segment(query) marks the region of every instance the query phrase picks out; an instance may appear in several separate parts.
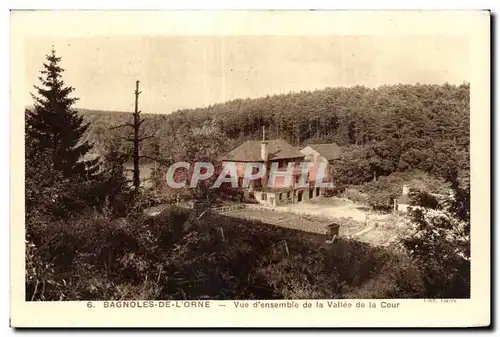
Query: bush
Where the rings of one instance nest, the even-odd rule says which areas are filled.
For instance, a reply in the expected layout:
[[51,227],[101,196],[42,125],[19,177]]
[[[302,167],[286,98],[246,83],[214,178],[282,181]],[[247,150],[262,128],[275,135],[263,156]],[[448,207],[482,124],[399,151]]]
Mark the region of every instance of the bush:
[[390,175],[380,177],[377,181],[373,181],[357,186],[353,186],[344,192],[343,196],[355,202],[368,205],[379,211],[388,212],[392,210],[394,200],[402,194],[402,188],[405,184],[410,186],[410,192],[413,193],[421,191],[427,191],[429,196],[433,196],[429,193],[442,193],[447,192],[450,184],[441,179],[435,178],[422,171],[412,171],[410,172],[397,172]]
[[411,226],[406,234],[402,239],[402,244],[406,249],[414,264],[419,270],[422,275],[427,297],[456,298],[470,298],[470,220],[469,216],[470,198],[470,186],[460,187],[457,180],[453,181],[452,176],[452,184],[454,191],[454,197],[440,205],[436,200],[425,194],[420,194],[417,200],[418,204],[410,210]]
[[408,257],[401,253],[397,254],[393,254],[379,272],[358,288],[346,295],[346,298],[373,298],[377,299],[392,298],[425,298],[426,295],[421,274],[419,270],[413,265]]
[[[122,219],[113,219],[96,212],[90,212],[78,218],[57,221],[41,220],[31,224],[30,239],[38,250],[30,250],[28,266],[36,265],[41,267],[27,277],[27,299],[41,300],[48,299],[80,300],[125,299],[254,299],[343,298],[362,288],[374,298],[382,295],[367,286],[382,274],[390,274],[392,279],[400,283],[385,292],[410,294],[413,286],[401,264],[394,264],[396,253],[352,240],[340,240],[333,244],[325,244],[326,236],[271,226],[257,222],[208,213],[200,217],[192,211],[170,206],[156,217],[138,217]],[[38,279],[38,284],[47,284],[43,292],[34,291]]]
[[367,204],[369,203],[369,199],[368,195],[365,194],[354,188],[348,188],[342,193],[341,197],[345,198],[357,203],[363,204]]
[[60,300],[64,299],[64,287],[67,285],[65,280],[58,278],[55,272],[53,264],[48,262],[43,258],[35,244],[30,241],[25,241],[25,247],[26,251],[25,255],[26,259],[25,274],[26,281],[25,288],[25,301],[42,300]]

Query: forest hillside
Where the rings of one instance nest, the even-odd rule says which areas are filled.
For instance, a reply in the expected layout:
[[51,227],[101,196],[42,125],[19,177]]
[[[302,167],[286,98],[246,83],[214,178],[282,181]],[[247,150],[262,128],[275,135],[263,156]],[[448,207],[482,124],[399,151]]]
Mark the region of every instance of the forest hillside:
[[[238,99],[201,108],[180,110],[167,114],[143,114],[146,120],[142,128],[143,135],[153,136],[142,143],[141,154],[169,162],[180,160],[212,160],[249,139],[261,139],[262,127],[266,126],[266,133],[270,139],[277,138],[284,139],[296,147],[311,143],[336,142],[344,148],[336,179],[339,183],[360,184],[396,172],[402,172],[417,169],[430,173],[445,172],[455,167],[460,167],[464,173],[469,170],[469,155],[470,85],[465,83],[461,85],[412,85],[402,84],[369,88],[361,86],[335,88],[270,96],[252,99]],[[131,120],[131,113],[108,111],[80,110],[85,120],[91,123],[87,134],[88,140],[94,142],[94,151],[104,155],[109,144],[115,144],[125,153],[131,153],[131,143],[122,141],[132,130],[125,128],[110,131],[109,128]]]

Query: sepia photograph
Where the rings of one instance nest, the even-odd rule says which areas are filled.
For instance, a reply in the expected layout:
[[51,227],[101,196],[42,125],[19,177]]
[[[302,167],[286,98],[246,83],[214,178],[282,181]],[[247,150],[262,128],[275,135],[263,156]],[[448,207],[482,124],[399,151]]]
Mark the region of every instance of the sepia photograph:
[[[465,33],[373,31],[310,32],[302,26],[285,31],[270,26],[267,34],[246,32],[235,26],[235,30],[177,30],[162,34],[147,32],[132,35],[117,29],[111,34],[85,33],[25,34],[15,42],[22,54],[17,60],[16,99],[21,128],[19,153],[24,191],[18,191],[24,219],[23,239],[24,243],[24,303],[81,301],[90,307],[130,308],[167,303],[172,306],[199,307],[211,301],[226,301],[226,306],[244,306],[245,301],[272,301],[268,308],[298,308],[297,300],[328,300],[327,307],[351,308],[350,300],[384,300],[375,305],[397,311],[405,299],[445,303],[471,299],[473,258],[471,252],[471,94],[474,72],[473,38]],[[52,12],[11,12],[11,22],[70,16],[75,14]],[[468,12],[472,21],[477,17],[489,23],[489,12]],[[489,234],[489,223],[474,223],[481,228]],[[91,11],[81,15],[83,19],[99,15]],[[485,166],[475,173],[490,176]],[[479,133],[490,134],[488,123]],[[489,119],[489,109],[478,112]],[[246,18],[260,13],[239,13]],[[414,22],[425,23],[416,13]]]

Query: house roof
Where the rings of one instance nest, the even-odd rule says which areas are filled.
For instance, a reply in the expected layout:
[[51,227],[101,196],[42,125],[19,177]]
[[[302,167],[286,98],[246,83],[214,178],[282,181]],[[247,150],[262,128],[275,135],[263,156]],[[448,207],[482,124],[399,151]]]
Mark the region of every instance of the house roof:
[[335,143],[328,143],[326,144],[309,144],[308,146],[315,150],[317,152],[323,157],[328,160],[332,160],[339,159],[340,157],[341,151],[340,146]]
[[[262,141],[256,140],[249,140],[242,144],[225,155],[221,159],[222,161],[251,162],[262,162],[261,153],[261,145]],[[285,141],[280,139],[275,140],[266,140],[268,151],[268,160],[270,161],[282,159],[303,158],[305,156],[300,151]]]

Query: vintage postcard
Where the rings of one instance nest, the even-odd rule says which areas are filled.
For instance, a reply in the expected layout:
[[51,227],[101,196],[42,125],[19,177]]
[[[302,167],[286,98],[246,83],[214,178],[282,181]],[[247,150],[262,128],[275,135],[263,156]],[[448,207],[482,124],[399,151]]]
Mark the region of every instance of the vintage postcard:
[[484,327],[490,325],[490,12],[483,11],[11,11],[11,33],[11,327]]

